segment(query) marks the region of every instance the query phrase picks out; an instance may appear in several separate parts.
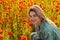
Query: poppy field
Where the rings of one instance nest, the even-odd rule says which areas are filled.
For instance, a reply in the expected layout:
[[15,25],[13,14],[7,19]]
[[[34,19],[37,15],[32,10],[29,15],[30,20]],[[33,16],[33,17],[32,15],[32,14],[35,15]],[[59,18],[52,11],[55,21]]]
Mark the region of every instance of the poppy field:
[[33,30],[33,25],[31,21],[30,20],[28,12],[30,7],[34,5],[39,5],[43,10],[46,16],[51,20],[58,26],[56,27],[60,27],[60,0],[0,0],[0,40],[31,40],[31,39],[30,35]]

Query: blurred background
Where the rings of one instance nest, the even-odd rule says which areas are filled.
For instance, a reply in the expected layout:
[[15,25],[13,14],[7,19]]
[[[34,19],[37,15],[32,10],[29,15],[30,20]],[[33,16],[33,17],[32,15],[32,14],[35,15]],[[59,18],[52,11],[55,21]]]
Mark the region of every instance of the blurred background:
[[35,31],[34,30],[34,26],[33,26],[31,21],[30,20],[28,13],[30,7],[34,5],[39,5],[43,10],[46,16],[51,20],[58,26],[56,27],[60,27],[60,0],[0,0],[0,40],[31,40],[30,36],[31,32]]

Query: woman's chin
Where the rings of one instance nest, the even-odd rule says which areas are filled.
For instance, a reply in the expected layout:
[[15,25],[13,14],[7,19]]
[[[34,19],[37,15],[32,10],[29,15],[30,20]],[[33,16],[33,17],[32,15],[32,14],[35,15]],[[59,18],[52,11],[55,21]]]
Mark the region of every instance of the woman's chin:
[[33,25],[37,25],[37,22],[33,22],[32,21]]

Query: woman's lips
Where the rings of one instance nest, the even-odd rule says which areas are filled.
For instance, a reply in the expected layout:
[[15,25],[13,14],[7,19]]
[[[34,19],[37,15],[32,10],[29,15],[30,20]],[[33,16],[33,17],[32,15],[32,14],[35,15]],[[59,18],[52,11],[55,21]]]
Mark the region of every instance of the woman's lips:
[[32,20],[32,22],[36,22],[36,20]]

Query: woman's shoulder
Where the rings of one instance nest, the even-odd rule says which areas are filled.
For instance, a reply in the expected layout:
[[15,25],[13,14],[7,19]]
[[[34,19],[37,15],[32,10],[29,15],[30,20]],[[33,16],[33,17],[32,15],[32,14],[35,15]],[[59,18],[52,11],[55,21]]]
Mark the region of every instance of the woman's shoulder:
[[45,22],[45,30],[49,32],[53,31],[54,30],[58,28],[54,25],[54,24],[50,22],[49,24],[49,22]]
[[47,18],[46,19],[45,23],[46,23],[51,26],[57,27],[53,21]]
[[45,31],[48,32],[55,32],[53,31],[58,32],[60,31],[60,28],[59,28],[54,24],[50,22],[45,22]]

